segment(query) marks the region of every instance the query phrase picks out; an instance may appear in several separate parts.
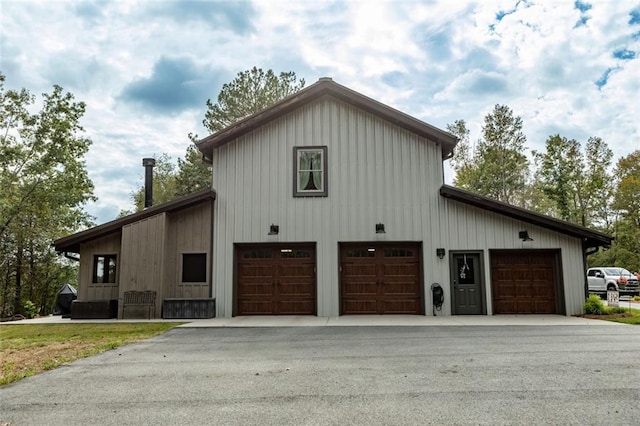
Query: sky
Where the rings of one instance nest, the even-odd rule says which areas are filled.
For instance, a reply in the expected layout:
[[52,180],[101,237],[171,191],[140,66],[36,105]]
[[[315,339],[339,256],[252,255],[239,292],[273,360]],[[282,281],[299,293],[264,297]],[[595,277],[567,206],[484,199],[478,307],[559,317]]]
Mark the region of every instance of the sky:
[[[186,153],[189,133],[207,136],[202,123],[208,98],[215,102],[223,84],[232,81],[238,73],[256,66],[276,72],[293,71],[309,85],[324,76],[439,128],[463,118],[468,124],[472,142],[480,137],[484,118],[497,104],[506,105],[523,120],[528,149],[542,151],[547,137],[556,134],[585,143],[590,136],[601,137],[614,152],[614,162],[640,148],[640,0],[603,0],[581,1],[557,0],[301,1],[224,1],[126,0],[56,1],[0,0],[0,72],[6,76],[5,89],[25,88],[37,95],[51,92],[53,85],[60,85],[86,104],[86,112],[80,123],[93,143],[85,159],[98,199],[84,207],[98,224],[114,219],[122,209],[132,209],[131,193],[143,184],[142,158],[168,154],[175,161]],[[450,184],[454,175],[448,169],[444,179]]]

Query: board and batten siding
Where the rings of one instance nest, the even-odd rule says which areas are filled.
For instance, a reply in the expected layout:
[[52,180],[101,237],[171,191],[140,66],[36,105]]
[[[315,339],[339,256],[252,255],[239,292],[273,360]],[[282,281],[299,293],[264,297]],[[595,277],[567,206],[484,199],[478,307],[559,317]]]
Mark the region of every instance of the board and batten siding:
[[[80,263],[78,289],[78,300],[110,300],[118,298],[118,293],[120,277],[120,263],[121,235],[119,232],[92,241],[81,245],[80,250]],[[116,282],[103,284],[93,283],[93,268],[94,256],[99,255],[109,255],[116,254]]]
[[207,267],[207,281],[203,283],[182,283],[182,254],[187,253],[205,253],[207,257],[207,264],[211,265],[211,228],[212,224],[211,213],[211,203],[208,202],[171,214],[169,218],[168,251],[167,256],[165,289],[164,294],[166,298],[210,298],[211,267]]
[[[217,193],[213,215],[213,251],[212,282],[218,318],[233,316],[234,243],[269,243],[310,242],[316,244],[317,262],[317,316],[339,316],[339,243],[344,242],[418,242],[422,243],[425,312],[431,314],[431,284],[437,282],[444,288],[446,300],[441,315],[451,315],[448,253],[452,250],[483,250],[488,315],[492,313],[491,304],[490,249],[555,249],[560,250],[567,315],[579,313],[584,295],[582,285],[574,282],[583,279],[581,242],[576,239],[443,198],[438,193],[443,181],[442,155],[440,146],[378,117],[330,97],[323,97],[242,136],[237,140],[214,150],[212,159],[213,187]],[[328,197],[293,198],[294,146],[328,146]],[[528,229],[535,241],[524,243],[518,238],[518,231]],[[386,234],[375,234],[375,223],[384,223]],[[435,254],[438,247],[447,249],[447,256],[441,260]],[[279,235],[267,235],[271,224],[279,225]]]
[[137,291],[152,290],[157,292],[155,312],[159,317],[161,302],[164,297],[164,281],[166,272],[163,266],[166,247],[167,223],[167,213],[161,213],[127,225],[122,228],[122,252],[120,263],[121,267],[120,272],[119,312],[118,317],[122,319],[122,302],[125,291],[135,290]]
[[[214,209],[213,282],[218,317],[232,317],[233,297],[234,243],[316,242],[317,256],[317,316],[337,316],[339,312],[338,278],[339,274],[339,242],[378,241],[421,241],[423,245],[425,271],[436,270],[441,277],[448,268],[432,254],[444,237],[439,225],[439,190],[443,172],[439,146],[373,115],[331,98],[322,98],[243,136],[238,140],[213,151],[213,187],[217,193]],[[293,146],[328,146],[328,197],[293,198]],[[385,223],[386,234],[375,234],[375,223]],[[267,235],[271,224],[279,225],[279,235]]]

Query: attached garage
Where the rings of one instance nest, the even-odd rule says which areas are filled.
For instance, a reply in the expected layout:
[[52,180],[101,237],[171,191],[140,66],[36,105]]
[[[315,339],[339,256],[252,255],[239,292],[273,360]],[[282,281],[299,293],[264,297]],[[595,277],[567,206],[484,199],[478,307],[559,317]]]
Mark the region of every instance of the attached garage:
[[315,244],[248,244],[236,246],[236,282],[235,315],[316,315],[316,255]]
[[491,263],[491,279],[493,307],[494,314],[564,314],[564,309],[560,302],[563,298],[559,262],[559,251],[539,250],[526,251],[518,250],[490,251]]
[[424,300],[421,282],[421,247],[419,243],[357,243],[357,244],[340,244],[340,311],[341,315],[356,314],[424,314]]

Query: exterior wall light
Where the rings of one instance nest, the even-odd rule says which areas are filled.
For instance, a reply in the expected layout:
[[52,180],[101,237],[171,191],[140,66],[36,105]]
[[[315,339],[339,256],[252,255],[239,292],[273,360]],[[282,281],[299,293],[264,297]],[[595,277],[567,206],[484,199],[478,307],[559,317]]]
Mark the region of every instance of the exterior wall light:
[[279,233],[279,226],[274,224],[273,223],[270,227],[268,235],[278,235]]
[[385,230],[385,226],[383,223],[379,223],[375,225],[375,232],[378,234],[386,233]]
[[527,230],[524,231],[519,231],[519,238],[523,241],[534,241],[533,238],[530,237]]
[[444,258],[446,253],[445,248],[437,248],[436,250],[436,254],[439,259],[443,259]]

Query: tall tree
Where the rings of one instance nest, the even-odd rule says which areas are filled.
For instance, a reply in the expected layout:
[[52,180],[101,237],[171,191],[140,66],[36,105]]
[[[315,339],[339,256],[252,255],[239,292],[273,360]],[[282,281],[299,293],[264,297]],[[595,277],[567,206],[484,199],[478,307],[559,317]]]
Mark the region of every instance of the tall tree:
[[306,82],[302,79],[298,80],[295,72],[281,72],[278,76],[270,69],[265,72],[260,68],[254,66],[252,69],[240,72],[232,82],[224,84],[215,104],[211,100],[207,100],[207,109],[203,123],[206,129],[214,133],[250,115],[258,112],[276,102],[302,89]]
[[[4,189],[0,193],[0,281],[0,314],[20,312],[24,303],[23,290],[26,283],[29,298],[50,294],[52,289],[62,283],[46,280],[57,268],[58,258],[51,253],[50,241],[75,230],[81,226],[89,224],[89,216],[81,209],[85,202],[93,199],[93,187],[85,168],[84,157],[92,141],[80,135],[84,131],[78,122],[85,112],[85,103],[75,101],[72,93],[65,93],[61,87],[55,85],[51,93],[43,95],[42,108],[35,113],[29,112],[35,109],[35,97],[26,90],[4,90],[5,77],[0,74],[0,187]],[[45,305],[49,302],[45,296]]]
[[635,226],[640,228],[640,150],[637,150],[622,158],[617,162],[616,171],[616,178],[615,207],[623,213],[621,214]]
[[525,201],[522,195],[529,176],[529,163],[525,154],[525,146],[526,138],[522,130],[522,120],[519,116],[515,116],[510,108],[505,105],[495,105],[494,110],[485,117],[482,129],[482,136],[473,155],[473,161],[458,171],[456,178],[456,185],[480,194],[511,204],[524,205]]
[[610,171],[612,152],[601,138],[592,137],[588,140],[583,153],[581,145],[578,141],[568,139],[559,135],[555,135],[548,138],[545,145],[545,153],[533,152],[534,156],[539,164],[536,174],[536,178],[540,183],[542,191],[551,202],[553,207],[549,213],[562,219],[584,226],[597,227],[603,230],[607,230],[611,219],[613,186]]

